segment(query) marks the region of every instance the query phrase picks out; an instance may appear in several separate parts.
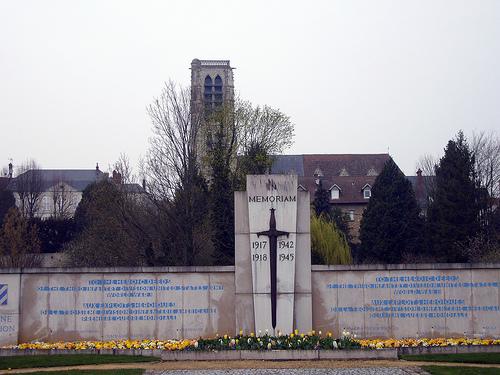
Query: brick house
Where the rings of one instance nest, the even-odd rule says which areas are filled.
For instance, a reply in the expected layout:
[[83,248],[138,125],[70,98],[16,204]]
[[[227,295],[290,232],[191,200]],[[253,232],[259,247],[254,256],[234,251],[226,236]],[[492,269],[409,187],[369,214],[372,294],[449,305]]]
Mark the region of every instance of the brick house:
[[330,192],[330,202],[333,207],[338,207],[348,216],[350,233],[354,242],[359,242],[359,231],[361,218],[371,196],[371,190],[376,178],[383,168],[386,161],[390,158],[389,154],[306,154],[302,155],[281,155],[275,156],[271,170],[271,174],[287,174],[292,173],[298,175],[299,188],[309,191],[311,195],[311,203],[320,180],[322,181],[323,187]]

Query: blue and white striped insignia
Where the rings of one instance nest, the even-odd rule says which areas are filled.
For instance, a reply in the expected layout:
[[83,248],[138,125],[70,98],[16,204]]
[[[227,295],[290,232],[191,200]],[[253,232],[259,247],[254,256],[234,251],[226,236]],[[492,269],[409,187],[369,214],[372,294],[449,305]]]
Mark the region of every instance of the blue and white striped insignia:
[[8,301],[8,293],[7,295],[8,289],[8,285],[6,284],[0,284],[0,306],[5,305],[7,305]]

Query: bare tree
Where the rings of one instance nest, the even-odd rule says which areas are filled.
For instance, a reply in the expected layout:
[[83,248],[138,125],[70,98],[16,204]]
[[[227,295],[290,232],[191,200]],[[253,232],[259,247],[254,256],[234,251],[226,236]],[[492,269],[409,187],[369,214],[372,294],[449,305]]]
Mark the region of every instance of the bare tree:
[[155,99],[147,109],[152,122],[153,135],[149,140],[149,149],[145,157],[144,173],[148,180],[147,191],[156,209],[153,213],[156,217],[151,224],[156,226],[157,238],[153,239],[153,244],[167,264],[182,264],[187,265],[198,264],[200,259],[198,255],[204,253],[209,245],[207,238],[205,226],[208,216],[206,211],[207,189],[204,180],[199,171],[197,155],[198,137],[201,120],[199,113],[190,113],[190,90],[169,82],[164,86],[161,96]]
[[500,195],[500,139],[497,133],[493,131],[489,132],[481,132],[472,134],[471,148],[475,159],[475,169],[477,177],[482,187],[486,188],[490,197],[498,198]]
[[417,163],[417,170],[420,169],[425,177],[423,181],[424,181],[425,188],[427,192],[427,194],[431,194],[434,189],[435,185],[435,178],[434,180],[436,166],[439,164],[439,158],[429,154],[423,154],[419,159]]
[[120,174],[121,178],[121,183],[125,184],[129,184],[137,181],[137,177],[133,172],[133,168],[131,167],[129,158],[126,153],[120,153],[118,160],[109,168]]
[[149,140],[150,147],[146,157],[146,174],[148,178],[149,192],[157,199],[171,199],[179,188],[192,182],[193,173],[196,169],[197,157],[197,137],[200,124],[200,116],[196,113],[190,114],[190,89],[179,87],[171,81],[165,84],[161,96],[157,98],[148,106],[147,110],[153,125],[153,135]]
[[18,168],[18,175],[15,180],[15,190],[19,197],[21,213],[26,217],[33,218],[38,210],[41,197],[43,193],[43,180],[39,165],[33,160],[29,160]]
[[72,216],[75,208],[75,201],[73,195],[73,193],[70,189],[68,184],[61,177],[53,179],[52,183],[52,187],[50,189],[50,197],[52,201],[52,216],[57,219],[66,219]]
[[417,163],[417,169],[421,170],[423,175],[426,176],[434,176],[435,174],[435,168],[439,163],[439,158],[429,154],[423,154],[419,159]]
[[238,154],[244,154],[252,147],[258,145],[269,154],[281,153],[293,144],[294,126],[291,122],[290,117],[279,110],[266,105],[262,106],[254,106],[248,101],[240,100],[236,100],[234,113],[235,122],[235,126],[237,130],[238,146]]

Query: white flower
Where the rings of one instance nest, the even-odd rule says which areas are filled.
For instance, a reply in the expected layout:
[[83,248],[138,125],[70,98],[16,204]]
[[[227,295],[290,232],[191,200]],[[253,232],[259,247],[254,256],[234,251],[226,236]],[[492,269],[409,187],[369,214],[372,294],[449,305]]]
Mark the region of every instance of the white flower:
[[194,344],[194,347],[197,348],[198,348],[198,344],[199,345],[197,340]]
[[332,345],[334,349],[338,349],[338,345],[336,341],[334,340],[333,339]]
[[271,343],[268,343],[267,348],[269,351],[272,347]]

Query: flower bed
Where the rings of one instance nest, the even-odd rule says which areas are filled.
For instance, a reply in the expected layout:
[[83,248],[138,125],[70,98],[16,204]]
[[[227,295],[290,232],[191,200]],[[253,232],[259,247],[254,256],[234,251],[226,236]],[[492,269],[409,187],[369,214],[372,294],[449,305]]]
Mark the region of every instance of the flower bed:
[[296,331],[288,335],[272,336],[266,333],[257,335],[253,333],[244,336],[242,331],[234,337],[228,335],[218,336],[211,338],[202,338],[195,340],[127,340],[93,341],[59,342],[50,343],[42,342],[23,343],[18,345],[4,347],[4,349],[59,350],[78,350],[129,349],[179,351],[199,351],[204,352],[234,350],[324,350],[347,349],[373,349],[396,348],[427,347],[471,346],[484,345],[500,345],[500,339],[439,338],[403,339],[359,339],[344,330],[340,338],[334,338],[331,333],[323,334],[319,332],[300,333]]

